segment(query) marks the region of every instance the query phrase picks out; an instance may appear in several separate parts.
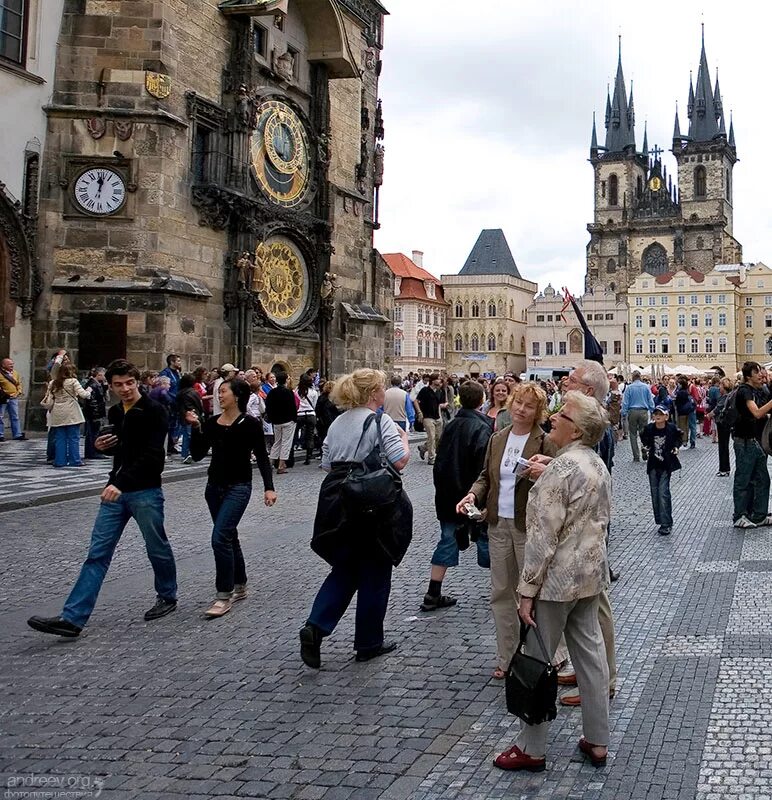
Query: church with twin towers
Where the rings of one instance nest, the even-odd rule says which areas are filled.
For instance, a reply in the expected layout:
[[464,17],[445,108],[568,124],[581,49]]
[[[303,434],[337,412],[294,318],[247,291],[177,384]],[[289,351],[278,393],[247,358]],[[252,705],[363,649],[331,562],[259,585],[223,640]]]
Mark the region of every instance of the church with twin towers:
[[738,159],[733,122],[727,118],[717,75],[711,81],[703,32],[696,82],[690,77],[686,117],[682,123],[677,104],[671,149],[677,163],[677,176],[670,175],[661,160],[662,150],[656,146],[649,148],[645,127],[640,147],[636,143],[633,87],[628,95],[622,68],[621,43],[613,94],[608,91],[605,114],[605,139],[601,145],[594,119],[589,159],[594,171],[594,219],[588,226],[586,290],[604,286],[622,296],[642,272],[657,276],[684,270],[706,274],[718,264],[740,263],[743,249],[733,234],[733,169]]

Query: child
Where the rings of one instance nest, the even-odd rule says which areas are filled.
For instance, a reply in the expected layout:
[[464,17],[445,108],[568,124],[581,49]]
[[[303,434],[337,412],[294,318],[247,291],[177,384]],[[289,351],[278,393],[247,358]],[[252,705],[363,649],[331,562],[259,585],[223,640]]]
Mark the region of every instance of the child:
[[669,415],[668,409],[662,405],[657,405],[653,413],[653,422],[649,423],[640,435],[643,446],[648,449],[647,470],[649,478],[655,522],[660,526],[658,531],[659,535],[669,535],[672,530],[672,512],[670,488],[670,476],[673,471],[681,469],[677,453],[682,441],[682,433],[677,426],[668,421]]

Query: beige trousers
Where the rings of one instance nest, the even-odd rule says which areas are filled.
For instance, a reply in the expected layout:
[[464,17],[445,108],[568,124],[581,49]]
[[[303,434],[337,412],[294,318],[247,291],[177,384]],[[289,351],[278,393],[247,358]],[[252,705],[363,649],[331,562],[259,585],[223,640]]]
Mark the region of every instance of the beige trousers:
[[427,437],[425,445],[429,463],[434,462],[437,447],[442,429],[442,419],[433,419],[424,417],[423,422],[424,427]]
[[[607,747],[609,740],[608,687],[609,683],[608,667],[604,653],[604,644],[599,621],[599,595],[570,602],[551,602],[537,599],[534,604],[534,616],[548,652],[551,658],[562,635],[565,635],[582,699],[581,706],[584,736],[590,744]],[[537,758],[545,757],[546,743],[549,722],[530,726],[521,721],[521,730],[515,742],[523,752]],[[524,650],[527,655],[543,658],[535,635],[529,631]]]
[[286,423],[278,424],[273,424],[274,436],[274,442],[270,452],[270,456],[271,460],[278,460],[285,461],[289,458],[294,437],[296,425],[295,421]]
[[[497,660],[499,669],[506,670],[514,653],[519,636],[520,623],[517,610],[519,599],[516,591],[524,559],[526,533],[517,528],[513,519],[500,518],[495,525],[489,525],[488,531],[491,568],[491,606],[495,625],[497,644]],[[567,649],[562,645],[556,654],[556,662],[561,662],[567,658]]]

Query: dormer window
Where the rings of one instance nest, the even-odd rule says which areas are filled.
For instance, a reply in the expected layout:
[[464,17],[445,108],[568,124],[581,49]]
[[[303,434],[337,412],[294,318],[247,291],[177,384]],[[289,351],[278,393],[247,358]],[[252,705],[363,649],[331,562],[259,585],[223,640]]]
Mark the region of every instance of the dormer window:
[[401,278],[397,277],[395,277],[394,288],[394,295],[397,296],[400,294],[401,290]]
[[425,282],[425,287],[426,293],[428,298],[433,299],[435,298],[435,285],[430,282]]

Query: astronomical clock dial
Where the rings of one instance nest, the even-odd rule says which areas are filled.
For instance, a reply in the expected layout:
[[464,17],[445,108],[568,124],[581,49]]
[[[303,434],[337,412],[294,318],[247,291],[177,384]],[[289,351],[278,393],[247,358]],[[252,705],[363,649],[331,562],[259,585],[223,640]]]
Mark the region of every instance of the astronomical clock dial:
[[284,207],[291,208],[300,205],[307,196],[310,182],[310,161],[308,135],[299,117],[287,104],[277,100],[268,100],[259,105],[257,112],[257,123],[251,146],[251,158],[256,177],[261,189],[274,202]]
[[276,236],[259,245],[255,255],[255,266],[252,290],[257,294],[259,301],[268,317],[279,327],[291,327],[304,315],[309,299],[309,274],[305,259],[291,240],[282,236]]
[[648,185],[650,190],[653,192],[657,192],[661,189],[662,185],[661,179],[657,176],[653,176],[649,181]]
[[102,167],[94,167],[85,170],[79,174],[74,183],[73,195],[76,206],[81,210],[96,216],[106,216],[114,214],[123,207],[126,197],[126,185],[122,176],[110,169]]

